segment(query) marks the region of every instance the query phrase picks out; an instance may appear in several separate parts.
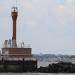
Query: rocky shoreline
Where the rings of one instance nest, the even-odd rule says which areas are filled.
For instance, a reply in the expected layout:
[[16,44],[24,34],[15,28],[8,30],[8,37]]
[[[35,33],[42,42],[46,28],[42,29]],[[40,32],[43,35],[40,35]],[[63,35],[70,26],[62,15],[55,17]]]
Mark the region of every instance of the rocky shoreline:
[[62,62],[50,64],[46,67],[42,67],[42,66],[36,70],[38,71],[36,72],[49,73],[75,73],[75,64],[74,64],[70,62],[64,62],[60,61]]

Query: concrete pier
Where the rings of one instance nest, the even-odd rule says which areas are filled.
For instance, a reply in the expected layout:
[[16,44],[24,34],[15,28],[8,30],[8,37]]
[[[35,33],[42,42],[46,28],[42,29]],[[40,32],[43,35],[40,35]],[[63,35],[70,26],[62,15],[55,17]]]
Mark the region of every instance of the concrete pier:
[[7,59],[0,59],[0,72],[33,72],[34,70],[34,73],[37,69],[37,60],[27,59],[16,58],[18,59],[16,60],[15,61],[16,57],[15,59],[9,58]]

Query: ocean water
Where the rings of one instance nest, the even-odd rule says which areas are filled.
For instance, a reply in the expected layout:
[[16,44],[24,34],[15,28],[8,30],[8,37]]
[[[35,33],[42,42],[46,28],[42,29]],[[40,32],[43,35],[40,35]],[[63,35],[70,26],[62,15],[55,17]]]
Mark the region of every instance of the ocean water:
[[0,73],[0,75],[75,75],[75,73]]
[[42,61],[44,62],[40,61],[37,63],[39,69],[40,65],[41,66],[45,67],[54,62]]

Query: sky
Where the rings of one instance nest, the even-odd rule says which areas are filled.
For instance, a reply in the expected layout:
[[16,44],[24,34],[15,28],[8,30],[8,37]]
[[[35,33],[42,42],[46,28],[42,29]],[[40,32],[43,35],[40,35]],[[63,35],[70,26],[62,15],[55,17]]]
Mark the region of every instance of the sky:
[[[19,46],[20,44],[20,43],[24,41],[26,45],[27,44],[30,44],[32,48],[32,53],[41,54],[39,53],[47,54],[45,53],[50,54],[64,54],[75,55],[75,0],[17,0],[18,13],[17,26],[17,42]],[[0,39],[0,48],[2,48],[4,41],[4,40],[8,40],[12,38],[12,25],[11,10],[12,12],[11,8],[14,6],[16,6],[16,0],[0,0],[0,36],[1,34]]]

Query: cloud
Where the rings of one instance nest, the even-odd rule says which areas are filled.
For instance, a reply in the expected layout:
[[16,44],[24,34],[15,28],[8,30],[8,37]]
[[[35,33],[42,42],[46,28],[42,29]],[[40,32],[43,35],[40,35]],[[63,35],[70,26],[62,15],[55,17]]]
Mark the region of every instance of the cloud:
[[72,15],[72,14],[75,15],[74,12],[75,14],[75,8],[74,10],[75,4],[75,0],[65,0],[65,3],[64,8],[66,13]]
[[75,0],[66,0],[65,2],[64,9],[65,21],[66,25],[65,23],[65,26],[70,26],[72,29],[72,27],[75,23],[74,18],[75,20]]
[[[64,52],[65,53],[67,52],[69,48],[75,49],[74,46],[74,39],[75,35],[74,37],[75,28],[74,30],[75,26],[75,20],[74,22],[75,18],[75,0],[19,0],[17,3],[18,8],[18,12],[17,29],[17,37],[18,41],[24,40],[24,41],[32,43],[33,47],[33,51],[36,52],[37,49],[41,49],[42,52],[45,49],[50,49],[47,51],[52,52],[53,52],[54,49],[54,52],[58,53],[60,51],[61,54],[63,52],[62,49],[64,48],[65,51]],[[5,38],[6,39],[11,38],[12,32],[12,26],[11,11],[11,7],[15,5],[15,0],[1,0],[0,3],[1,7],[0,8],[1,13],[0,11],[1,18],[0,16],[0,23],[1,27],[0,30],[1,30],[0,34],[4,34],[0,37],[3,42]],[[71,45],[72,43],[72,47]]]

